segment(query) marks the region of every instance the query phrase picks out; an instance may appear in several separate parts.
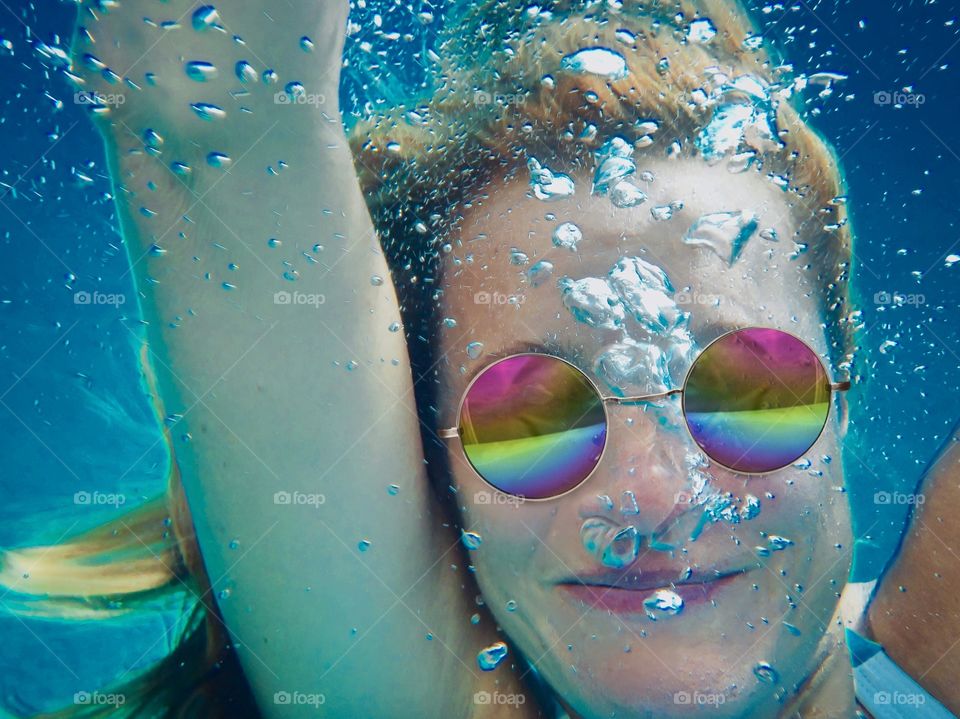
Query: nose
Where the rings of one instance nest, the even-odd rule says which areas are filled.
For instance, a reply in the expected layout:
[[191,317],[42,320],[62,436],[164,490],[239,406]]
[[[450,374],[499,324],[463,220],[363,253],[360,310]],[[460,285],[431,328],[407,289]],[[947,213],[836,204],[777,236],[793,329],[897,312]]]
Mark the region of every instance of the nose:
[[693,506],[690,499],[704,475],[696,470],[703,459],[703,455],[686,430],[678,397],[670,397],[660,402],[637,405],[609,405],[606,445],[602,459],[588,485],[580,507],[580,518],[599,517],[616,524],[633,526],[639,534],[652,538]]

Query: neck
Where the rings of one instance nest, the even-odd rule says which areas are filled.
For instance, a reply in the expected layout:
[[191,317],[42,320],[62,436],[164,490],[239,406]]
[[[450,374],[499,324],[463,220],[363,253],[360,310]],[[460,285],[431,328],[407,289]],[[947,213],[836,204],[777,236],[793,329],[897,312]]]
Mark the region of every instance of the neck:
[[851,664],[840,627],[835,624],[822,641],[812,672],[808,675],[791,701],[787,702],[782,710],[777,716],[781,719],[793,719],[800,716],[806,719],[847,719],[856,715],[856,701]]

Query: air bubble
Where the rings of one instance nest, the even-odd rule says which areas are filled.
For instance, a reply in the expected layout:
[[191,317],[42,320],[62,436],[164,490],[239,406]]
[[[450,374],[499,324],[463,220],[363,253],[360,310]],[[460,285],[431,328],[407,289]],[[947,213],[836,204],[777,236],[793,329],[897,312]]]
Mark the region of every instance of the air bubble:
[[246,83],[255,82],[257,78],[257,74],[256,71],[250,63],[246,61],[238,61],[235,66],[235,75],[241,82]]
[[684,604],[683,599],[674,591],[667,589],[659,589],[643,601],[648,615],[652,619],[656,619],[658,615],[672,616],[679,614],[683,610]]
[[583,238],[582,232],[578,226],[571,222],[567,222],[558,226],[554,231],[552,235],[552,242],[555,247],[567,249],[575,253],[578,248],[578,244]]
[[771,664],[764,661],[762,661],[754,666],[753,671],[754,674],[759,681],[769,684],[776,684],[779,680],[779,674]]
[[477,550],[481,545],[483,540],[481,535],[475,532],[471,532],[462,530],[461,537],[461,541],[464,547],[465,547],[469,550]]
[[197,82],[206,82],[215,79],[218,74],[216,67],[212,63],[201,61],[192,61],[185,64],[185,69],[186,75],[191,79]]
[[200,31],[204,31],[213,28],[220,28],[217,22],[220,18],[215,7],[211,5],[207,5],[199,8],[192,14],[192,25],[195,30]]
[[626,77],[628,70],[626,61],[623,55],[613,50],[603,47],[597,47],[583,49],[565,56],[561,61],[561,68],[570,72],[578,74],[589,74],[596,75],[613,80],[617,80]]
[[492,671],[501,663],[508,653],[508,646],[503,642],[497,642],[480,651],[477,657],[478,665],[482,671]]
[[215,105],[208,103],[193,103],[190,108],[195,112],[197,116],[206,121],[221,120],[226,117],[226,112],[221,108]]

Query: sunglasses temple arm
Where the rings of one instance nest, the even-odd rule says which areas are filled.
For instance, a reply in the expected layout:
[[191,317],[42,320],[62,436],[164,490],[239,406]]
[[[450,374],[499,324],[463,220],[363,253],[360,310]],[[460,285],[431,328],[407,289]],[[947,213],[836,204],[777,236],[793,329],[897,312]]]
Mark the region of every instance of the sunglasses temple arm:
[[442,439],[453,439],[459,437],[459,432],[458,428],[448,428],[446,429],[442,429],[437,432],[437,436]]
[[851,387],[851,381],[843,381],[841,382],[831,383],[829,388],[833,391],[840,391],[840,392],[849,390]]
[[662,393],[648,395],[623,397],[615,396],[603,398],[605,402],[609,402],[614,404],[627,405],[639,404],[669,397],[673,395],[681,394],[683,390],[679,389],[672,389]]

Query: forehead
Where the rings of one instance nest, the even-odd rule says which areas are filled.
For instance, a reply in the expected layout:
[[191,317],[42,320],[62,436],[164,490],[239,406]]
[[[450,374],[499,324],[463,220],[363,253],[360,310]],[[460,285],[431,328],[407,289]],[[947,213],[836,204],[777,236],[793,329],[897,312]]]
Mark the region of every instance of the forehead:
[[[817,275],[798,235],[799,219],[813,219],[816,208],[805,210],[795,205],[800,200],[754,170],[732,174],[726,162],[711,166],[697,158],[651,157],[637,161],[637,174],[627,179],[647,196],[637,207],[617,207],[609,196],[591,192],[592,176],[544,161],[552,172],[569,174],[576,188],[571,196],[548,202],[533,196],[529,171],[521,170],[514,178],[490,183],[483,198],[468,208],[451,239],[452,251],[446,255],[443,273],[443,313],[457,322],[458,332],[446,334],[445,343],[483,341],[486,352],[494,352],[523,343],[584,346],[609,339],[575,319],[563,301],[558,283],[563,279],[605,278],[620,258],[639,258],[666,273],[680,309],[690,314],[690,328],[695,337],[708,329],[755,325],[780,328],[801,336],[820,353],[826,348],[819,326]],[[554,237],[568,222],[567,231],[582,236],[573,249]],[[447,347],[457,365],[457,347]]]

